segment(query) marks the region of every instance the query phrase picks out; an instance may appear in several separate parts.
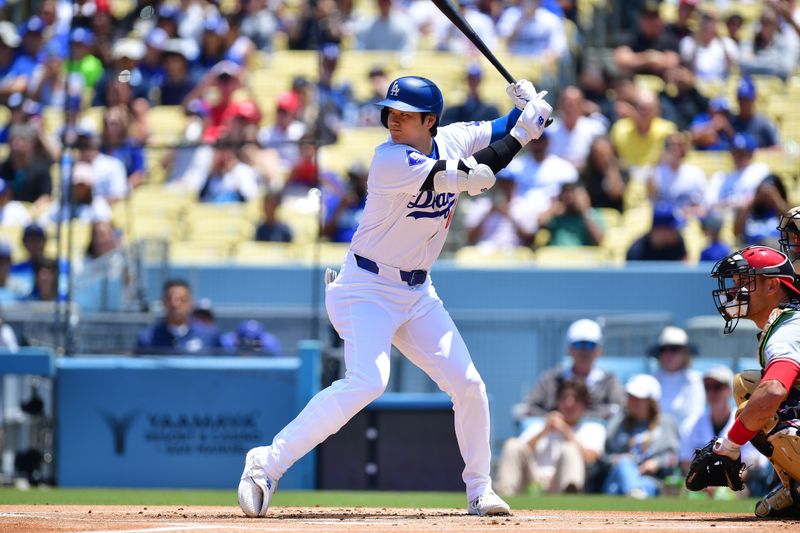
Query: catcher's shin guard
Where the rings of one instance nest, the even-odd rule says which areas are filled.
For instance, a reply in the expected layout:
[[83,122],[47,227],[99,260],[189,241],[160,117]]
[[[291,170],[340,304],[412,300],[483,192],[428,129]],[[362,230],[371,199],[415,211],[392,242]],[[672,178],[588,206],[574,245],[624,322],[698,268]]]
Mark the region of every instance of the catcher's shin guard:
[[799,421],[791,420],[793,421],[781,422],[767,439],[772,447],[772,454],[768,456],[784,486],[789,487],[792,482],[800,481],[800,439],[798,426],[796,425]]

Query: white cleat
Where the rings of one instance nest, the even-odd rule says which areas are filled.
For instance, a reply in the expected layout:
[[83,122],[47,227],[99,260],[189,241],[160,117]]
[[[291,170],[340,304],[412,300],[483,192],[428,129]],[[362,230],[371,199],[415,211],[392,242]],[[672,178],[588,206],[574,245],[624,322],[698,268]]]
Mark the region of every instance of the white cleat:
[[486,516],[510,515],[510,508],[507,503],[491,490],[487,490],[486,492],[469,502],[468,511],[469,515]]
[[252,448],[246,455],[245,466],[238,487],[238,503],[247,517],[265,517],[272,497],[277,487],[277,482],[267,476],[257,456],[266,447]]

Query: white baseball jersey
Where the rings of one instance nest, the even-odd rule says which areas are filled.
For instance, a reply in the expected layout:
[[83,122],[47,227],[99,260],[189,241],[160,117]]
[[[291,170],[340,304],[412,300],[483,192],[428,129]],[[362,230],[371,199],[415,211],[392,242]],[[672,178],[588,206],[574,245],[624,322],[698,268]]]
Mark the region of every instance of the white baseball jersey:
[[786,309],[776,309],[770,317],[761,336],[758,353],[762,368],[766,369],[772,362],[780,360],[790,361],[800,368],[800,312]]
[[491,138],[491,122],[474,122],[453,124],[439,128],[435,138],[433,153],[426,155],[407,145],[394,143],[390,140],[376,148],[368,176],[368,195],[363,215],[352,241],[351,250],[360,256],[403,270],[428,270],[439,255],[445,241],[457,200],[457,194],[419,191],[437,160],[464,158],[489,145]]

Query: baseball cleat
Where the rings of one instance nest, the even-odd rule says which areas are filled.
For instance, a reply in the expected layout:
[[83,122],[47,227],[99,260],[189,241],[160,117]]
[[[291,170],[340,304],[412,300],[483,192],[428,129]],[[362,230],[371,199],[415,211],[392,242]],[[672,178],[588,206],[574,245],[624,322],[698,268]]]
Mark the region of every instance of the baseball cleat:
[[271,499],[277,488],[277,482],[267,476],[259,460],[259,455],[266,446],[250,449],[246,456],[245,465],[238,487],[238,503],[247,517],[262,517],[266,516]]
[[468,514],[472,515],[483,516],[510,515],[510,508],[508,504],[496,494],[492,490],[488,490],[481,495],[470,501],[468,508]]
[[793,481],[791,490],[781,485],[774,488],[769,493],[756,503],[754,513],[757,518],[800,518],[800,496],[798,496],[798,486]]

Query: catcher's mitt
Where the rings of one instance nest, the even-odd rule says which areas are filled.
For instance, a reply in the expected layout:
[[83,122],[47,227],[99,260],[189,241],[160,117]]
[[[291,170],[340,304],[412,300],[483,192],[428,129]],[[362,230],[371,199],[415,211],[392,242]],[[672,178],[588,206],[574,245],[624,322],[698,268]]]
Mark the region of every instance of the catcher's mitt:
[[716,440],[714,437],[701,449],[696,449],[693,459],[686,477],[685,484],[690,491],[697,491],[710,486],[726,486],[735,491],[740,491],[745,487],[741,476],[745,468],[740,458],[734,460],[727,457],[714,453],[713,448]]

